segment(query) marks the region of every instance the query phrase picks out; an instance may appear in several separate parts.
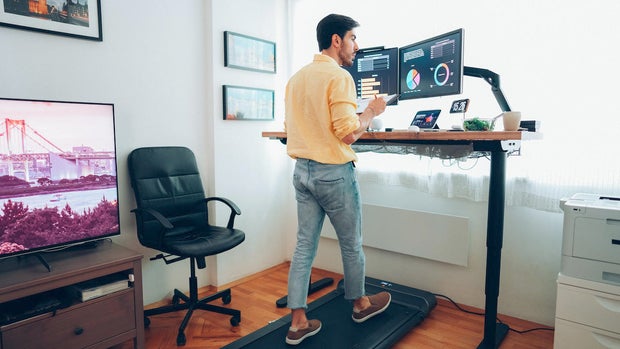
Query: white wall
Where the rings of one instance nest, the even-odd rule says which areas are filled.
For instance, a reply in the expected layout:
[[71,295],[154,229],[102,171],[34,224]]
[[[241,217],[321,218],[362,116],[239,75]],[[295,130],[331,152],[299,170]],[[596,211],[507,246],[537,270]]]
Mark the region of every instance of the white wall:
[[[261,130],[281,130],[283,86],[291,71],[292,59],[308,62],[317,48],[313,32],[318,14],[306,31],[289,33],[286,0],[251,0],[217,1],[185,0],[174,2],[138,0],[132,1],[102,1],[103,43],[0,27],[0,96],[8,97],[115,103],[122,235],[114,240],[151,256],[154,252],[140,247],[135,236],[135,222],[129,211],[134,207],[125,161],[132,148],[150,145],[185,145],[195,150],[209,194],[225,196],[237,202],[243,213],[236,222],[247,234],[247,242],[207,263],[210,275],[200,272],[200,285],[226,283],[281,262],[292,254],[296,224],[294,197],[290,177],[292,163],[281,144],[261,137]],[[510,103],[534,117],[551,115],[582,115],[591,107],[598,113],[614,112],[606,99],[588,99],[588,103],[575,104],[575,113],[565,107],[563,97],[578,101],[587,85],[560,95],[555,90],[569,84],[575,66],[585,72],[590,87],[599,68],[578,65],[596,48],[584,44],[591,36],[598,45],[608,40],[596,37],[615,22],[610,18],[618,5],[595,0],[566,12],[564,2],[510,1],[506,5],[487,0],[472,2],[449,1],[452,21],[421,25],[410,18],[421,10],[436,10],[436,4],[393,0],[378,4],[368,1],[319,1],[307,2],[325,14],[333,12],[347,13],[362,22],[358,37],[362,46],[391,45],[397,46],[459,27],[466,27],[466,42],[480,50],[466,49],[467,64],[499,70]],[[367,248],[368,275],[448,295],[459,302],[483,307],[486,204],[433,198],[402,188],[362,185],[364,202],[375,204],[397,203],[404,208],[432,207],[437,212],[471,217],[470,266],[464,268]],[[506,214],[499,311],[552,325],[555,296],[555,275],[559,269],[561,215],[511,207]],[[223,33],[225,29],[277,42],[278,75],[235,70],[223,66]],[[276,90],[276,121],[222,121],[221,84],[269,88]],[[169,265],[144,259],[145,304],[158,301],[174,287],[187,287],[187,263]],[[341,264],[338,249],[333,241],[323,239],[316,266],[340,272]],[[540,67],[530,65],[533,60],[556,67],[546,71],[559,83],[550,86],[544,75],[526,73]],[[481,111],[495,106],[487,86],[480,81],[480,88],[473,82],[465,87],[489,96],[490,102],[480,102]],[[519,38],[517,47],[499,40],[496,28],[504,28]],[[414,5],[410,11],[398,11],[398,4]],[[544,40],[558,40],[557,44],[545,50]],[[404,114],[424,106],[410,103]],[[218,222],[226,219],[224,210],[217,210]],[[592,36],[582,34],[594,27]]]
[[[242,211],[236,226],[247,231],[247,241],[236,249],[221,255],[221,261],[209,257],[207,271],[199,271],[199,285],[226,283],[282,262],[285,256],[281,226],[288,224],[276,218],[290,216],[290,204],[279,200],[283,196],[290,196],[287,172],[291,162],[284,156],[283,148],[260,137],[260,131],[282,121],[260,122],[225,122],[221,120],[221,83],[273,88],[280,94],[277,84],[280,76],[241,72],[223,67],[222,30],[229,30],[277,41],[279,61],[284,61],[284,0],[273,0],[263,7],[251,0],[225,1],[184,0],[175,2],[139,0],[135,1],[102,1],[103,42],[98,42],[0,27],[0,97],[115,103],[118,160],[119,198],[122,234],[113,240],[143,253],[145,304],[161,300],[175,287],[186,290],[189,270],[187,261],[167,266],[161,261],[148,261],[156,252],[141,247],[135,236],[135,221],[130,211],[135,205],[127,174],[126,157],[135,147],[157,145],[182,145],[194,149],[208,194],[226,196],[236,202]],[[223,209],[217,209],[218,223],[225,222],[226,217]]]
[[[0,27],[0,46],[2,50],[0,69],[0,95],[6,97],[79,101],[107,102],[115,104],[118,160],[119,198],[122,234],[117,241],[151,256],[153,252],[140,248],[135,235],[135,222],[129,211],[135,207],[127,175],[126,158],[132,148],[149,145],[184,145],[197,150],[207,148],[205,134],[207,127],[205,96],[209,96],[205,81],[195,77],[205,75],[204,59],[206,47],[204,40],[204,5],[196,0],[191,7],[179,7],[172,11],[161,3],[147,1],[133,2],[119,2],[103,1],[102,5],[103,43]],[[164,269],[163,263],[144,260],[145,303],[161,299],[174,285],[186,283],[186,277],[174,277],[187,274],[187,266],[180,263]],[[199,164],[205,175],[208,168],[204,161]]]
[[[214,159],[213,194],[230,197],[238,204],[243,213],[238,219],[239,227],[246,232],[246,241],[237,248],[218,257],[218,284],[226,283],[283,262],[286,256],[285,242],[288,231],[295,230],[296,219],[292,221],[288,218],[295,215],[295,208],[290,201],[292,196],[291,171],[292,162],[281,144],[261,137],[261,131],[282,129],[284,89],[287,77],[287,7],[285,0],[237,0],[233,1],[212,1],[212,13],[211,24],[213,63],[212,81],[214,102],[209,110],[213,116]],[[256,37],[276,43],[276,74],[262,73],[224,67],[224,56],[222,52],[224,30]],[[222,115],[222,85],[232,85],[271,89],[275,90],[275,121],[224,121]],[[220,210],[217,215],[222,221],[227,218],[227,212]]]

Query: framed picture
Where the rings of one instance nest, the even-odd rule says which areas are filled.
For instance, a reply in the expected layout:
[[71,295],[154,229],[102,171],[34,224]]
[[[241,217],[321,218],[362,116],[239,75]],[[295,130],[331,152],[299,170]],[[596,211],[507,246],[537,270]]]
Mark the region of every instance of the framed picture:
[[68,36],[98,41],[102,41],[101,16],[100,0],[81,0],[77,1],[55,0],[39,1],[25,0],[5,0],[0,5],[0,25],[4,26],[41,32]]
[[223,114],[224,120],[274,120],[274,91],[266,89],[252,88],[237,86],[223,85]]
[[225,47],[224,52],[225,66],[228,67],[248,70],[261,72],[276,73],[276,47],[275,43],[261,39],[236,33],[224,31],[224,43]]

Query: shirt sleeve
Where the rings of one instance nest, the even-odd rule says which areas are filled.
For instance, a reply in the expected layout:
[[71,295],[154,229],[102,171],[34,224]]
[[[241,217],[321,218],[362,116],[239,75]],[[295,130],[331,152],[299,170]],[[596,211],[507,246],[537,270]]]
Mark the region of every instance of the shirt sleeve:
[[353,79],[348,72],[343,69],[342,72],[345,73],[334,78],[330,83],[330,88],[328,89],[329,97],[329,102],[332,126],[334,133],[340,140],[356,130],[360,127],[360,122],[356,112],[356,98],[355,85]]

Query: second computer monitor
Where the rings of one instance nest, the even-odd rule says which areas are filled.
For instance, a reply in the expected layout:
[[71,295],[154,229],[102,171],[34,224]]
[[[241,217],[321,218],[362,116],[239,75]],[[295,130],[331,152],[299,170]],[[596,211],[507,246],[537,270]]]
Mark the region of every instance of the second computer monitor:
[[356,84],[357,98],[370,98],[376,96],[384,96],[398,94],[398,48],[390,48],[386,49],[381,47],[377,48],[363,49],[358,52],[352,66],[343,68],[350,72]]
[[429,39],[399,48],[399,60],[400,100],[406,99],[423,98],[458,94],[462,93],[463,59],[463,30],[459,29]]

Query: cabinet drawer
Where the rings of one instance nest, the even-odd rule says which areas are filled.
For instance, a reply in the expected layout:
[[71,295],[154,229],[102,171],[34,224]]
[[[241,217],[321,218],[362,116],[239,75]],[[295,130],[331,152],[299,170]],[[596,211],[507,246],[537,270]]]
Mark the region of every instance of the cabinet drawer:
[[2,333],[2,348],[83,348],[111,337],[135,329],[135,321],[134,298],[133,290],[128,290],[76,305],[76,306],[60,312],[55,316],[49,317],[33,322],[25,321],[23,326],[16,325]]
[[558,284],[556,311],[556,317],[578,323],[603,329],[608,331],[620,333],[620,295],[605,293],[583,288],[575,287],[563,284]]
[[620,334],[606,331],[599,329],[556,318],[554,340],[554,349],[615,349],[620,348]]

